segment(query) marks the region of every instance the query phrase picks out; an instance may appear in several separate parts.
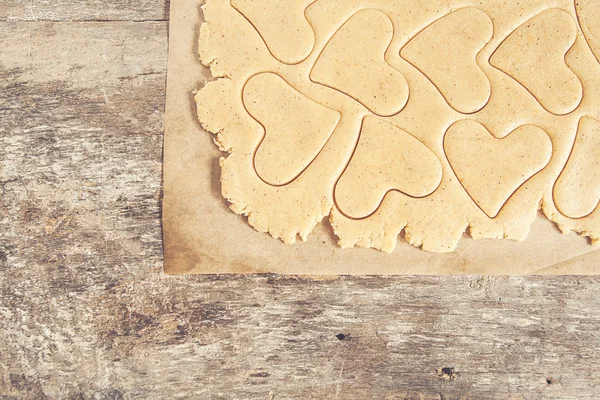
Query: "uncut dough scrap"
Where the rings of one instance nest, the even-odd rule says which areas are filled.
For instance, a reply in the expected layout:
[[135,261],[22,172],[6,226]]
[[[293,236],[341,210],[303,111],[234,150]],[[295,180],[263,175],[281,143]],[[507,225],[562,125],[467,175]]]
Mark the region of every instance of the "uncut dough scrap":
[[467,228],[474,238],[526,239],[539,208],[565,232],[576,231],[600,242],[600,167],[600,4],[595,0],[470,1],[458,0],[347,0],[206,0],[199,44],[200,59],[216,77],[197,93],[199,122],[214,135],[217,146],[229,155],[221,159],[222,193],[236,213],[246,215],[252,227],[289,243],[305,237],[327,215],[342,247],[371,247],[391,253],[403,229],[408,243],[433,252],[452,252]]

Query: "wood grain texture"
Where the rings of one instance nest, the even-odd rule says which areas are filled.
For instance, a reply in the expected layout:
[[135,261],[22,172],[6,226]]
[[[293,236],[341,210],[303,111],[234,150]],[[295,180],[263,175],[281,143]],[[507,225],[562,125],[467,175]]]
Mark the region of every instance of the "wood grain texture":
[[83,20],[87,21],[110,20],[137,21],[168,20],[169,0],[113,0],[109,1],[103,0],[1,0],[0,5],[0,20],[39,21],[74,21]]
[[174,398],[231,399],[597,399],[600,392],[600,277],[343,277],[326,280],[271,276],[205,276],[171,277],[163,276],[160,217],[162,132],[167,49],[166,22],[114,22],[108,23],[0,22],[0,36],[0,314],[0,397],[8,399],[169,399]]

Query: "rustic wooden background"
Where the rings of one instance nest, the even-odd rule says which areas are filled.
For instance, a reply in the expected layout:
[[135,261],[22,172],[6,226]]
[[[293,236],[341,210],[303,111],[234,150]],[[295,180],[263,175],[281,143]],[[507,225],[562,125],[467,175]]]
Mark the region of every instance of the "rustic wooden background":
[[277,276],[210,276],[166,277],[162,273],[160,208],[162,133],[167,56],[168,0],[0,0],[0,399],[186,399],[600,399],[600,277],[343,277],[321,281]]

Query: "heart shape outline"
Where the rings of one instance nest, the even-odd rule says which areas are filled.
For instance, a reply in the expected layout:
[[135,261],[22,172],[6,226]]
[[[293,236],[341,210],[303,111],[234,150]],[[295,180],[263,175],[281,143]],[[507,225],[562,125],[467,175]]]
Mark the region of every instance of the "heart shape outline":
[[[518,190],[547,167],[551,160],[553,152],[553,144],[551,139],[545,131],[534,125],[523,125],[515,129],[503,138],[497,138],[482,124],[473,120],[460,120],[451,125],[444,134],[443,145],[445,155],[454,174],[465,191],[478,208],[491,219],[495,219]],[[514,161],[509,162],[496,158],[508,171],[513,173],[513,182],[509,184],[507,190],[493,192],[493,187],[484,187],[497,181],[499,186],[508,181],[501,174],[494,176],[497,172],[494,165],[487,169],[483,168],[485,173],[473,177],[468,174],[477,170],[470,161],[477,165],[477,161],[486,160],[480,167],[498,154],[497,145],[513,145],[521,139],[529,140],[535,143],[534,136],[546,142],[546,154],[534,146],[535,152],[529,152],[529,146],[519,146],[518,142],[513,149],[522,150],[515,155],[524,158],[530,156],[542,155],[535,165],[528,171],[518,170]],[[465,158],[464,154],[454,154],[455,149],[449,148],[449,140],[454,140],[454,134],[471,135],[463,144],[462,152],[469,151],[476,151],[476,154],[467,154],[467,165],[459,165]],[[477,189],[477,185],[483,185],[484,195],[489,189],[495,201],[488,202]],[[484,140],[484,149],[488,154],[480,160],[476,159],[482,154],[477,153],[481,148],[477,146],[479,138]]]

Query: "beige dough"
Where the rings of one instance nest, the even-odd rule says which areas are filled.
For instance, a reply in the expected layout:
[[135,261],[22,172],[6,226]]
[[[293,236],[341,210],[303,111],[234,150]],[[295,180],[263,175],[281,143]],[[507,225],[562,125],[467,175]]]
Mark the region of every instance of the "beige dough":
[[340,113],[325,107],[318,103],[314,102],[295,90],[278,75],[270,73],[261,73],[251,78],[246,85],[243,92],[243,100],[249,114],[253,117],[262,125],[265,132],[265,137],[256,150],[254,164],[257,173],[266,183],[277,186],[289,184],[301,174],[317,156],[333,132],[340,119]]
[[477,205],[491,218],[495,218],[513,193],[534,175],[547,166],[551,158],[552,152],[552,142],[545,132],[536,126],[530,125],[520,127],[503,139],[495,139],[484,126],[474,121],[464,120],[455,123],[448,130],[444,139],[444,149],[449,162],[454,172],[466,191]]
[[320,55],[310,73],[310,77],[313,81],[340,91],[355,99],[375,114],[383,116],[391,116],[401,111],[408,99],[408,86],[406,80],[401,74],[386,63],[384,56],[394,32],[391,20],[382,12],[371,9],[366,9],[358,12],[347,21],[335,34]]
[[583,90],[581,83],[576,75],[564,62],[565,55],[574,44],[577,34],[576,24],[571,16],[565,11],[557,9],[549,9],[531,19],[512,33],[500,46],[493,55],[490,60],[491,65],[503,71],[523,85],[540,103],[549,112],[559,115],[566,115],[575,110],[582,100]]
[[600,3],[596,0],[580,0],[575,2],[576,6],[577,16],[580,22],[580,26],[591,49],[594,53],[597,59],[600,63]]
[[[335,189],[336,206],[349,217],[356,218],[364,218],[376,211],[384,196],[390,191],[395,190],[415,198],[423,198],[434,192],[440,184],[442,177],[442,171],[441,164],[434,153],[418,140],[408,133],[384,120],[369,115],[363,121],[359,142],[355,152],[348,166],[337,183]],[[381,146],[382,141],[387,146]]]
[[578,219],[583,218],[594,212],[600,202],[600,121],[585,117],[581,120],[572,153],[554,188],[554,199],[557,207],[564,215]]
[[489,80],[476,62],[477,55],[492,37],[493,33],[493,24],[489,17],[482,11],[476,8],[469,7],[460,9],[444,17],[428,26],[406,45],[401,51],[401,56],[425,74],[433,83],[448,102],[450,106],[459,112],[469,114],[481,110],[487,103],[491,94],[491,88]]
[[[298,64],[309,56],[315,43],[314,34],[308,22],[304,17],[304,12],[309,5],[315,2],[315,0],[281,0],[277,1],[265,0],[231,0],[231,5],[253,25],[261,36],[272,55],[281,62],[289,64]],[[285,41],[279,40],[280,36],[295,38],[291,41]]]
[[466,230],[475,238],[504,238],[524,241],[540,208],[563,232],[578,231],[596,243],[600,240],[600,9],[596,0],[530,0],[526,1],[470,0],[207,0],[203,8],[206,21],[200,31],[200,58],[216,78],[196,94],[199,120],[205,129],[215,134],[215,143],[227,154],[221,160],[223,194],[234,212],[247,216],[252,227],[289,243],[305,238],[327,215],[341,247],[369,247],[392,252],[402,231],[407,242],[431,252],[453,252]]

